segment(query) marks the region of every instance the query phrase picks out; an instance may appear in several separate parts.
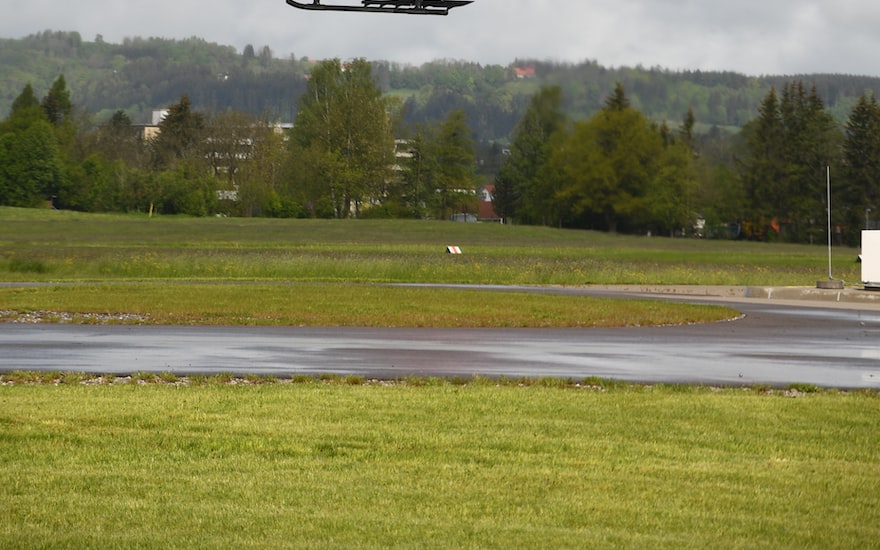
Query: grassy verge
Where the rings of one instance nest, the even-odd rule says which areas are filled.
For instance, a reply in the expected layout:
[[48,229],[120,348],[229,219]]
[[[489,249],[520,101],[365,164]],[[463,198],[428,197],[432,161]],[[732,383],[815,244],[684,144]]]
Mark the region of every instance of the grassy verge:
[[89,323],[237,325],[447,327],[586,327],[631,326],[709,322],[733,318],[738,314],[728,307],[679,304],[638,300],[617,300],[507,292],[337,284],[203,283],[125,283],[0,289],[0,320],[27,320],[59,321],[61,312],[71,313],[67,321]]
[[792,398],[740,390],[621,386],[606,391],[476,383],[461,386],[429,380],[427,386],[322,384],[202,385],[194,387],[118,385],[0,386],[0,498],[4,509],[0,546],[22,548],[83,547],[307,547],[312,548],[429,546],[438,548],[583,547],[634,547],[863,548],[873,546],[880,537],[877,521],[880,451],[876,436],[877,394],[815,393]]
[[[638,302],[608,301],[516,294],[503,297],[493,293],[369,287],[363,283],[450,283],[548,285],[623,284],[762,285],[812,285],[827,272],[824,248],[760,243],[635,237],[548,228],[397,220],[308,220],[224,219],[85,214],[59,211],[0,208],[0,281],[75,282],[126,282],[120,286],[95,284],[71,287],[0,289],[0,318],[9,319],[40,311],[43,319],[94,322],[101,319],[159,323],[409,326],[609,326],[705,322],[733,316],[725,309]],[[854,250],[840,250],[838,277],[857,281]],[[450,243],[464,247],[461,257],[443,253]]]

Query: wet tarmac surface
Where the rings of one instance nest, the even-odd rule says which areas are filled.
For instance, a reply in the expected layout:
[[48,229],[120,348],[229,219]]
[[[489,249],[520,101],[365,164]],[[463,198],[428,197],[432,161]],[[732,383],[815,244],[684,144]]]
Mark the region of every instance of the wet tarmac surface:
[[[354,374],[373,379],[397,379],[413,376],[563,377],[577,380],[592,376],[637,382],[695,383],[709,385],[786,385],[796,383],[843,388],[880,388],[880,308],[840,307],[836,304],[796,304],[733,298],[731,305],[744,313],[738,320],[702,325],[608,329],[395,329],[259,327],[188,327],[50,324],[0,324],[0,371],[29,370],[124,374],[140,371],[173,372],[179,375],[216,373],[289,375],[300,374]],[[717,302],[720,297],[652,297],[659,299]],[[598,295],[619,295],[614,291],[589,292]]]

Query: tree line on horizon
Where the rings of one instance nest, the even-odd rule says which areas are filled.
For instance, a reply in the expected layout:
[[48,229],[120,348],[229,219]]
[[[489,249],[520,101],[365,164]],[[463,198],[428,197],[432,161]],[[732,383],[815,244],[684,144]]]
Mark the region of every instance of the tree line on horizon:
[[446,218],[454,212],[476,208],[476,148],[462,111],[455,111],[438,124],[418,124],[404,129],[399,114],[399,102],[384,95],[374,81],[371,65],[362,59],[343,64],[338,59],[325,61],[314,68],[305,93],[298,98],[299,108],[294,129],[283,129],[272,121],[241,112],[204,113],[195,109],[186,93],[168,107],[155,135],[149,136],[120,109],[103,125],[86,124],[70,97],[64,75],[58,77],[41,101],[30,84],[15,99],[9,116],[0,122],[0,205],[24,207],[44,206],[94,212],[152,212],[164,214],[335,218],[372,217]]
[[[433,123],[444,119],[453,111],[462,110],[479,146],[507,142],[535,92],[544,86],[559,86],[562,91],[562,110],[574,120],[586,120],[601,109],[606,95],[618,82],[623,84],[632,105],[653,120],[678,125],[688,109],[693,109],[699,134],[716,127],[736,131],[756,116],[762,98],[772,87],[780,91],[790,80],[801,80],[816,88],[830,113],[842,123],[863,92],[880,94],[880,78],[854,75],[749,76],[725,71],[671,71],[656,67],[606,67],[593,60],[571,63],[518,58],[507,65],[484,65],[464,60],[436,60],[417,66],[373,59],[373,75],[382,92],[403,101],[401,116],[406,123]],[[103,124],[120,109],[136,123],[148,123],[152,111],[170,105],[186,92],[194,108],[202,112],[239,111],[284,122],[294,121],[298,106],[296,99],[305,91],[308,77],[316,62],[306,56],[278,58],[269,46],[246,45],[241,51],[194,37],[183,40],[131,37],[118,44],[107,42],[100,35],[85,41],[79,33],[47,30],[19,39],[0,39],[0,63],[7,77],[0,81],[0,117],[7,116],[12,102],[28,82],[38,89],[47,89],[61,72],[80,109],[93,114]],[[529,74],[517,73],[522,68],[532,69]]]
[[495,209],[504,217],[527,223],[634,233],[677,234],[807,243],[823,242],[827,229],[829,174],[835,176],[831,214],[838,244],[859,244],[859,232],[869,224],[866,213],[880,201],[880,109],[874,96],[863,93],[844,124],[839,124],[826,108],[817,90],[794,80],[778,90],[772,87],[763,99],[758,115],[733,138],[720,138],[719,133],[696,135],[694,110],[689,109],[677,130],[650,120],[630,104],[622,85],[618,84],[599,113],[584,121],[572,121],[561,111],[561,91],[553,86],[537,92],[514,134],[509,155],[496,174]]
[[170,106],[156,139],[143,139],[125,111],[117,110],[106,123],[97,124],[73,102],[64,76],[57,77],[41,101],[30,84],[14,99],[9,116],[0,123],[0,205],[36,206],[49,201],[56,207],[87,211],[154,211],[166,214],[307,217],[396,217],[446,219],[453,213],[475,213],[478,206],[473,190],[482,184],[495,183],[495,211],[508,222],[634,233],[733,237],[816,243],[824,233],[825,171],[830,166],[835,179],[834,217],[840,243],[856,244],[863,212],[877,204],[880,173],[880,111],[872,94],[862,94],[844,123],[838,123],[815,88],[794,80],[764,95],[757,116],[734,135],[716,128],[701,135],[695,131],[700,119],[690,107],[676,128],[654,121],[635,106],[623,83],[617,83],[595,115],[579,121],[566,112],[563,89],[555,85],[536,90],[506,147],[481,148],[464,109],[453,110],[441,121],[406,121],[404,100],[383,92],[371,62],[328,60],[312,67],[304,92],[296,98],[297,120],[291,131],[279,131],[271,119],[237,111],[208,112],[196,109],[186,93]]

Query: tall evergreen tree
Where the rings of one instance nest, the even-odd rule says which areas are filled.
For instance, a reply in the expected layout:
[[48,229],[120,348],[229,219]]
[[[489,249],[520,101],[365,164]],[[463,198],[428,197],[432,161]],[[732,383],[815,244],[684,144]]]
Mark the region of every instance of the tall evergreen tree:
[[553,182],[546,172],[547,164],[552,152],[555,137],[563,132],[567,125],[567,117],[563,114],[561,88],[555,87],[544,87],[532,97],[530,104],[516,128],[510,147],[510,153],[502,165],[496,178],[494,205],[497,213],[507,219],[513,218],[522,223],[558,223],[558,213],[554,209],[554,195]]
[[851,240],[855,238],[856,229],[864,226],[862,215],[870,208],[880,214],[880,108],[874,95],[862,94],[852,111],[846,123],[843,153],[842,182],[840,196],[846,215],[845,223],[849,231]]
[[433,148],[435,168],[432,184],[435,195],[439,200],[435,210],[439,219],[447,219],[450,214],[462,212],[476,214],[474,194],[475,149],[471,131],[467,124],[464,111],[457,110],[450,113],[448,117],[439,125]]
[[820,241],[826,230],[826,224],[819,222],[827,212],[826,172],[831,165],[837,165],[840,156],[841,134],[836,122],[826,111],[822,100],[813,86],[808,93],[801,81],[791,83],[786,89],[780,107],[785,125],[785,155],[788,164],[786,190],[790,197],[788,213],[783,213],[790,222],[791,240],[805,241],[809,240]]
[[21,93],[14,99],[11,108],[11,113],[19,112],[30,108],[39,107],[40,103],[35,94],[32,86],[29,82],[23,89]]
[[631,107],[629,99],[626,95],[624,87],[621,82],[616,82],[614,92],[605,99],[604,109],[607,111],[623,111]]
[[137,128],[134,127],[130,118],[123,110],[117,110],[106,124],[98,128],[95,137],[99,149],[105,157],[112,161],[121,160],[133,168],[143,167],[146,150]]
[[512,164],[506,161],[501,164],[501,165],[496,173],[494,181],[494,191],[492,201],[494,211],[498,214],[505,223],[509,223],[515,215],[519,201],[519,195],[517,191],[517,179]]
[[694,145],[694,129],[696,122],[693,106],[690,106],[679,129],[679,136],[688,148],[693,149]]
[[[761,104],[757,120],[752,121],[743,131],[749,148],[748,156],[743,162],[743,179],[749,203],[748,223],[762,228],[774,214],[774,209],[785,197],[780,196],[778,183],[785,178],[785,163],[783,154],[784,125],[780,112],[778,96],[775,88],[771,88]],[[751,225],[747,225],[745,229],[749,236],[764,237],[763,229],[751,229]]]
[[167,114],[159,125],[159,135],[153,140],[154,162],[157,168],[173,168],[182,162],[200,159],[203,155],[203,143],[205,126],[204,115],[192,110],[190,98],[187,94],[183,94],[178,103],[169,106]]
[[72,104],[64,76],[60,75],[53,83],[49,91],[42,101],[41,105],[51,123],[57,126],[63,123],[70,117],[72,110]]
[[825,228],[819,221],[824,219],[825,189],[825,167],[836,164],[839,154],[840,133],[832,117],[825,111],[824,106],[815,89],[808,93],[801,82],[794,82],[784,88],[781,101],[773,88],[766,96],[759,111],[759,117],[744,129],[749,148],[747,156],[743,161],[741,171],[750,202],[750,236],[760,238],[775,234],[781,239],[805,242],[815,239]]
[[4,133],[12,133],[25,130],[34,123],[40,120],[48,120],[44,112],[40,107],[40,103],[35,94],[32,86],[27,84],[13,102],[9,116],[2,122],[0,122],[0,136]]

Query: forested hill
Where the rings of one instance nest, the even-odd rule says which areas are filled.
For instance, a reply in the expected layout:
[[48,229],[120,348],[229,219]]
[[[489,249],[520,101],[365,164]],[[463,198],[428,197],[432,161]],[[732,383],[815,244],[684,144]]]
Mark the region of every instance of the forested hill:
[[[415,67],[387,61],[373,61],[373,72],[384,92],[401,98],[409,122],[440,120],[453,110],[463,109],[479,140],[507,139],[528,104],[530,96],[543,85],[556,84],[563,90],[563,108],[575,119],[585,119],[599,108],[618,82],[622,83],[633,105],[651,119],[677,125],[689,108],[693,107],[698,130],[714,126],[738,128],[754,117],[759,103],[773,85],[777,90],[796,80],[815,88],[829,110],[840,122],[846,119],[860,94],[867,91],[880,97],[880,78],[848,75],[786,75],[753,77],[731,72],[670,71],[659,68],[604,67],[594,60],[575,64],[518,59],[507,66],[483,65],[462,61],[441,60]],[[196,39],[126,38],[122,44],[107,43],[99,36],[88,42],[76,32],[43,31],[21,39],[0,39],[0,118],[7,116],[12,102],[29,82],[41,96],[58,76],[64,74],[74,103],[102,121],[121,108],[135,123],[148,123],[151,111],[175,103],[184,92],[191,98],[194,110],[215,111],[236,110],[292,122],[299,97],[306,88],[306,78],[314,62],[305,57],[276,58],[269,45],[252,45],[239,52],[234,48]]]

